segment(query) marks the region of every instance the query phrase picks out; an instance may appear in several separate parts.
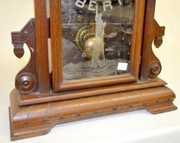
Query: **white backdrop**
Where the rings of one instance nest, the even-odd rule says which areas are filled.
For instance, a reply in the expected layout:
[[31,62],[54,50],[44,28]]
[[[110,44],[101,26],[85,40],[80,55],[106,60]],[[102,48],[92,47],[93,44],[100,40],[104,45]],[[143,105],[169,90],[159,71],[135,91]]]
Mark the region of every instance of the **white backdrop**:
[[[73,143],[112,143],[180,143],[180,109],[172,112],[156,115],[152,115],[144,110],[132,112],[113,115],[75,122],[59,125],[56,127],[47,135],[19,141],[17,143]],[[11,39],[10,32],[20,30],[33,15],[33,0],[0,0],[0,143],[6,143],[10,142],[9,131],[9,120],[8,115],[9,97],[9,93],[14,86],[14,78],[18,71],[25,66],[29,58],[29,54],[27,50],[25,55],[22,60],[17,59],[13,54],[13,47],[11,44]],[[180,107],[180,87],[179,89],[180,81],[180,55],[179,57],[180,51],[179,43],[180,37],[180,0],[175,0],[171,1],[167,0],[157,0],[156,13],[156,20],[162,25],[166,25],[166,35],[164,38],[164,44],[159,49],[155,49],[155,52],[162,62],[163,70],[160,76],[169,83],[169,87],[175,91],[177,97],[175,104]]]

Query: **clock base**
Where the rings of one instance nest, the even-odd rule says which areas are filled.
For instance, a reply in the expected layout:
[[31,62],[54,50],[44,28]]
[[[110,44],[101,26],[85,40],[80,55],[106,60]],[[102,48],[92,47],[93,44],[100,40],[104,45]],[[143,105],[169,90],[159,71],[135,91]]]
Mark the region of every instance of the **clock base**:
[[19,106],[17,101],[19,94],[17,90],[13,90],[10,97],[11,99],[11,106],[9,109],[10,120],[11,132],[11,139],[14,140],[42,135],[43,135],[49,132],[56,124],[68,122],[88,118],[98,116],[107,115],[107,114],[131,111],[139,109],[145,109],[154,114],[170,111],[177,109],[177,108],[173,103],[175,96],[173,92],[168,88],[164,86],[142,89],[117,93],[109,95],[105,95],[76,99],[64,101],[59,101],[40,104],[25,106]]

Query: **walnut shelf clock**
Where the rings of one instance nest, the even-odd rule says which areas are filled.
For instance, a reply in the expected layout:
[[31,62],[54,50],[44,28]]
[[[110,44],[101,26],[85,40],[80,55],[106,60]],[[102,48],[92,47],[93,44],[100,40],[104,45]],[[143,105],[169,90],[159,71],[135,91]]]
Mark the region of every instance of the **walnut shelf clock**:
[[173,103],[175,96],[173,92],[167,87],[165,82],[157,77],[161,71],[161,64],[159,60],[153,52],[152,47],[153,43],[158,48],[162,44],[165,28],[160,26],[154,18],[155,6],[156,0],[34,0],[35,12],[35,18],[31,19],[20,32],[12,32],[12,42],[14,46],[14,53],[20,59],[24,54],[23,44],[27,45],[31,54],[30,60],[26,67],[17,74],[15,81],[15,88],[10,94],[11,104],[9,109],[11,132],[11,136],[12,140],[36,136],[46,134],[57,124],[96,116],[128,111],[139,109],[145,109],[154,114],[174,110],[177,108]]

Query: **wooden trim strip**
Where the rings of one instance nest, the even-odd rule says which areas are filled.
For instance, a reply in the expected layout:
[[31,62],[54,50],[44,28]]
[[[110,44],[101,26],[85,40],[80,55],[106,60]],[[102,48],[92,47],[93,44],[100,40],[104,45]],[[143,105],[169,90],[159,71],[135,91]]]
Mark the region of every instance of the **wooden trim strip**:
[[38,81],[38,92],[42,93],[43,96],[43,93],[49,93],[50,86],[49,83],[49,78],[50,80],[49,73],[48,56],[48,23],[46,13],[46,1],[44,0],[34,0],[35,6],[35,17],[36,37],[36,46],[37,51],[35,51],[36,53],[36,66]]
[[135,90],[142,89],[157,87],[163,86],[167,83],[159,79],[155,79],[157,80],[151,80],[143,82],[127,84],[122,85],[110,86],[103,87],[97,88],[87,89],[75,91],[63,92],[56,93],[52,93],[51,96],[40,98],[36,96],[29,98],[26,96],[21,97],[18,102],[19,102],[19,105],[27,105],[43,103],[56,101],[60,101],[71,100],[84,97],[90,97],[102,95],[106,95],[116,93],[122,92]]

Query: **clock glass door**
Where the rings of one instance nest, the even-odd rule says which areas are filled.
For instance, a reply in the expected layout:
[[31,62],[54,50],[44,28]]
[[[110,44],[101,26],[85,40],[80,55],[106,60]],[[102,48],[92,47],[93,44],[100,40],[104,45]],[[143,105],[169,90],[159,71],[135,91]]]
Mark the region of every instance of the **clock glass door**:
[[62,29],[63,65],[63,79],[65,82],[88,79],[96,79],[96,78],[119,75],[130,72],[131,68],[131,56],[132,42],[134,23],[135,4],[134,0],[61,0],[61,9]]

